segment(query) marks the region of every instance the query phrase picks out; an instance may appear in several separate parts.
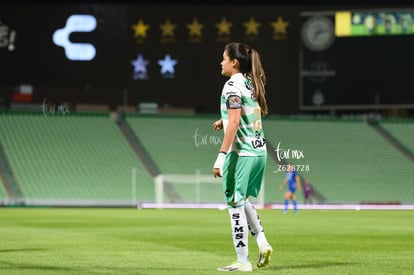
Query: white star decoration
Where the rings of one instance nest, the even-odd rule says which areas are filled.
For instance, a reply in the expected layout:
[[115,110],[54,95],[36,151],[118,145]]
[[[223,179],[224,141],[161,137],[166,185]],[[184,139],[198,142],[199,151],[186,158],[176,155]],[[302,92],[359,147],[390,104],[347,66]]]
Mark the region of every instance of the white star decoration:
[[148,78],[147,71],[147,67],[146,67],[149,63],[149,61],[145,60],[144,59],[142,54],[138,54],[138,55],[137,59],[132,61],[131,63],[134,67],[134,79],[146,79]]
[[142,54],[139,54],[136,60],[134,60],[131,62],[134,67],[134,72],[141,72],[146,74],[147,73],[147,69],[146,66],[147,66],[149,62],[146,59],[145,61]]
[[158,63],[161,67],[161,74],[165,77],[173,77],[175,73],[175,71],[174,67],[177,63],[177,60],[171,59],[171,56],[168,54],[166,54],[164,58],[165,59],[158,60]]

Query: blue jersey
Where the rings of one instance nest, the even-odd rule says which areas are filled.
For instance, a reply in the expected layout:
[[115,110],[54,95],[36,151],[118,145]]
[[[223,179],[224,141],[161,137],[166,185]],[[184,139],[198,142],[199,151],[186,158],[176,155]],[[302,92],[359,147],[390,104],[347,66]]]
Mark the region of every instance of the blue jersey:
[[296,178],[297,174],[296,171],[290,171],[286,173],[287,184],[288,186],[288,190],[293,193],[295,192],[297,187]]

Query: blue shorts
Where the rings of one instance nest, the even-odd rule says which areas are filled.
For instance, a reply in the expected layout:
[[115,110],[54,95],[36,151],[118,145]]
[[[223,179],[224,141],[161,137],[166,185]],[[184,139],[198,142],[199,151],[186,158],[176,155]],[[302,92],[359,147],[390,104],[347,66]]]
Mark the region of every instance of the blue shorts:
[[288,188],[288,189],[291,193],[295,193],[296,192],[296,188]]

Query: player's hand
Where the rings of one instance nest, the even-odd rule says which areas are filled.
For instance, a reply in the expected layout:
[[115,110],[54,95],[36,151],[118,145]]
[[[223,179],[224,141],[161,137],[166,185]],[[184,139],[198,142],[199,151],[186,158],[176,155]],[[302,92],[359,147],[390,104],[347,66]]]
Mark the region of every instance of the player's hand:
[[212,124],[213,129],[217,131],[221,130],[222,128],[223,130],[223,123],[222,119],[220,119],[216,121]]
[[215,178],[218,177],[222,177],[221,172],[219,168],[213,168],[213,174]]
[[218,155],[216,160],[213,166],[213,173],[214,177],[220,177],[223,175],[223,171],[222,173],[224,163],[226,156],[226,154],[222,152],[221,151]]

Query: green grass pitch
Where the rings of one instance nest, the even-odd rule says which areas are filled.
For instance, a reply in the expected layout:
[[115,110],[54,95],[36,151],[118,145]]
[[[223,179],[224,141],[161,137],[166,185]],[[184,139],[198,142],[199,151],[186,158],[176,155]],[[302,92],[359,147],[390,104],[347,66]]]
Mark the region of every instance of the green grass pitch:
[[[226,210],[204,209],[158,209],[104,208],[100,209],[88,208],[0,208],[0,274],[180,274],[223,274],[214,270],[218,267],[229,264],[235,260],[235,253],[232,246],[229,217]],[[395,211],[391,210],[300,210],[298,214],[282,214],[280,210],[258,210],[268,238],[274,249],[271,264],[263,269],[258,269],[255,265],[252,274],[414,274],[414,211],[406,210]],[[252,264],[256,261],[258,250],[253,238],[249,235],[249,247]]]

